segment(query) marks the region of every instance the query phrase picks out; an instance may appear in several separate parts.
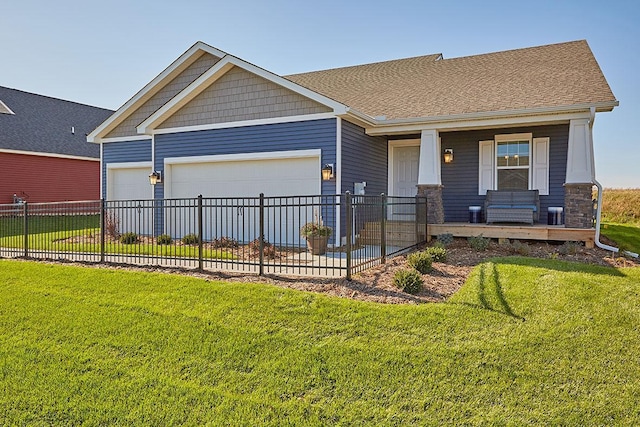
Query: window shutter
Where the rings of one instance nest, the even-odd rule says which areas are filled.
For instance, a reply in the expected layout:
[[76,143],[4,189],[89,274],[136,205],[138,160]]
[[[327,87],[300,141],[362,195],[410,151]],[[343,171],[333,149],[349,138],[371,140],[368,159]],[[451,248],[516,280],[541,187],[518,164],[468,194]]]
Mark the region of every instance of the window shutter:
[[549,137],[544,137],[542,138],[533,138],[532,178],[532,189],[538,189],[540,195],[549,195]]
[[494,164],[494,140],[489,140],[485,141],[479,141],[479,195],[486,195],[486,191],[494,189],[494,175],[495,171]]

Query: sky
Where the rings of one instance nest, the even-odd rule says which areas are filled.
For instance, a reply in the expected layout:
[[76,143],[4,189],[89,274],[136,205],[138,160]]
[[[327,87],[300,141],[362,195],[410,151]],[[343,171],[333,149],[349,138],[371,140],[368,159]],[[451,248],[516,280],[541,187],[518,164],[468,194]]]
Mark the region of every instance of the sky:
[[408,0],[384,1],[314,0],[230,0],[226,1],[182,0],[168,2],[163,0],[55,0],[0,0],[0,85],[21,90],[116,110],[193,44],[201,41],[275,73],[281,75],[437,53],[450,58],[584,39],[588,42],[620,105],[613,112],[597,114],[594,129],[596,177],[606,188],[640,188],[640,133],[634,130],[640,116],[640,0],[568,0],[504,1]]

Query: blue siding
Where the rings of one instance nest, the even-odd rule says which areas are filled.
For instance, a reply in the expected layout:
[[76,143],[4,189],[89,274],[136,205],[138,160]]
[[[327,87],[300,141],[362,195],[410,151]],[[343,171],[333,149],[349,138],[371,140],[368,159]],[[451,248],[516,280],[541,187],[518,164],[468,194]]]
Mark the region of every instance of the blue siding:
[[388,168],[388,146],[386,137],[373,137],[366,135],[364,129],[346,121],[342,121],[342,185],[342,193],[348,191],[353,192],[355,182],[367,182],[366,193],[377,195],[387,192]]
[[478,176],[479,154],[478,142],[482,140],[493,140],[496,134],[519,133],[533,133],[533,137],[550,137],[549,153],[550,159],[549,183],[550,187],[550,195],[540,197],[541,204],[540,221],[546,221],[547,206],[564,206],[564,189],[563,185],[565,181],[569,125],[550,125],[546,126],[483,130],[475,131],[446,132],[440,133],[442,149],[453,148],[455,157],[454,164],[442,164],[443,199],[446,222],[468,222],[468,205],[484,205],[485,196],[478,195]]
[[102,171],[102,197],[106,199],[106,176],[107,164],[112,163],[152,161],[151,140],[136,140],[138,141],[115,142],[103,144]]

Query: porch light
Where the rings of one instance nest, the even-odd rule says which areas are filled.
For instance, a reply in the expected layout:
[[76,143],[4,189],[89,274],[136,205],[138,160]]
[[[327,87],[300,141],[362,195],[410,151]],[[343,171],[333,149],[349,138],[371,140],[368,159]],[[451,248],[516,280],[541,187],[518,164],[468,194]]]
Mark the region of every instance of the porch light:
[[334,176],[334,169],[333,164],[325,164],[321,171],[322,173],[322,180],[326,181],[331,180]]
[[449,148],[444,150],[444,156],[443,154],[444,162],[447,163],[452,163],[454,159],[453,149]]
[[149,176],[149,181],[151,185],[155,185],[162,182],[162,175],[160,171],[153,171]]

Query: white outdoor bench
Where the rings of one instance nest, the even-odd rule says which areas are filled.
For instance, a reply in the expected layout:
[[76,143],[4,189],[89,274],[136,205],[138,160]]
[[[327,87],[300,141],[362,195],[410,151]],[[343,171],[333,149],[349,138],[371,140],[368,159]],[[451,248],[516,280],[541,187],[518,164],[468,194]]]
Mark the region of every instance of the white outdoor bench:
[[532,224],[538,220],[540,211],[539,190],[515,190],[509,191],[487,190],[485,202],[485,206],[486,224],[508,222],[527,223]]

